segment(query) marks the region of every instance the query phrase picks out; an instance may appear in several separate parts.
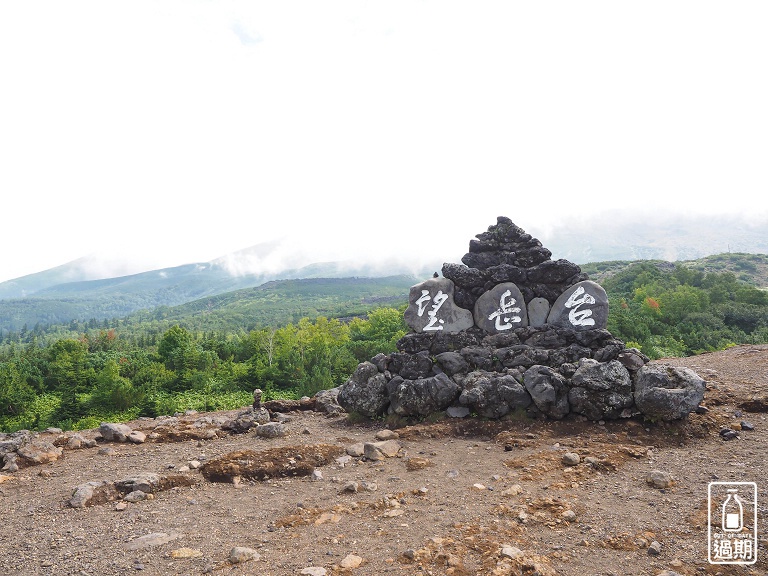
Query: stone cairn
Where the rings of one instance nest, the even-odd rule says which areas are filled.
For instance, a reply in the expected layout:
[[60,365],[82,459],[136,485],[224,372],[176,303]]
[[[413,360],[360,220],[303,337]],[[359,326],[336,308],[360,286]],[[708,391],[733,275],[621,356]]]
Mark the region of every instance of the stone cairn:
[[577,265],[566,260],[552,260],[550,251],[506,217],[499,217],[496,223],[470,241],[469,251],[462,259],[463,264],[444,263],[441,275],[411,287],[405,321],[412,331],[397,343],[398,352],[378,355],[360,365],[339,391],[338,402],[346,411],[372,418],[392,414],[408,417],[422,417],[442,412],[457,418],[474,414],[491,419],[521,413],[560,420],[571,412],[594,421],[644,415],[651,419],[667,421],[684,418],[700,405],[706,384],[693,370],[661,364],[648,364],[649,359],[636,349],[627,347],[607,330],[608,298],[603,288],[586,277]]

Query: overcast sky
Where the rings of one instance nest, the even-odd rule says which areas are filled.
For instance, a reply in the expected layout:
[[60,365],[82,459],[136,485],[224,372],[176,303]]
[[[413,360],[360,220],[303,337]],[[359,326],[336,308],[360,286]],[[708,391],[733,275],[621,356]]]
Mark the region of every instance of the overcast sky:
[[309,257],[320,260],[398,255],[449,260],[464,253],[469,239],[505,214],[533,234],[611,209],[646,216],[679,212],[748,214],[752,219],[768,215],[768,40],[767,2],[616,2],[282,1],[109,1],[0,2],[0,189],[3,199],[1,281],[49,268],[94,252],[112,263],[129,262],[131,270],[211,260],[228,252],[287,235]]

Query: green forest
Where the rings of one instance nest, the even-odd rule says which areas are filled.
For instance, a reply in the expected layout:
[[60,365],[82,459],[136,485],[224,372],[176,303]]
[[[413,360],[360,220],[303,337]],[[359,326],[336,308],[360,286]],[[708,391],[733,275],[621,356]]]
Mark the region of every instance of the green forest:
[[380,352],[394,352],[396,343],[406,332],[402,308],[377,308],[365,318],[354,318],[349,321],[319,317],[313,320],[305,318],[281,327],[268,327],[235,333],[194,331],[176,324],[160,335],[122,336],[120,329],[111,328],[88,331],[75,338],[62,338],[43,345],[36,342],[6,344],[0,356],[0,430],[37,429],[55,426],[65,429],[95,428],[104,420],[120,421],[192,410],[204,411],[238,408],[252,403],[252,391],[259,386],[264,392],[264,399],[297,398],[344,383],[358,363]]
[[[66,429],[91,428],[106,420],[116,421],[194,410],[200,411],[237,408],[250,404],[254,387],[264,390],[264,399],[297,398],[344,383],[358,364],[380,352],[390,353],[407,330],[402,318],[407,301],[401,285],[386,287],[369,286],[364,298],[355,292],[361,286],[349,281],[291,281],[253,290],[230,293],[177,307],[138,312],[125,318],[54,325],[4,333],[0,349],[0,432],[54,426]],[[688,266],[646,262],[593,264],[610,299],[609,331],[652,358],[689,355],[722,349],[742,343],[768,343],[768,292],[748,282],[749,276]]]
[[651,358],[686,356],[722,349],[739,344],[768,342],[768,291],[739,280],[733,272],[708,272],[679,265],[674,267],[662,266],[647,262],[637,262],[605,279],[602,284],[609,296],[610,307],[608,329],[629,346],[638,348]]

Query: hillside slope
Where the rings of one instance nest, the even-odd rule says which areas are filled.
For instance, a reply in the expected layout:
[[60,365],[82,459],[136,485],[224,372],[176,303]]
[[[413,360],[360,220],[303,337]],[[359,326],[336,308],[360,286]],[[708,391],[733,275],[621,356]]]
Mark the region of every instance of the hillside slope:
[[[675,262],[663,260],[648,260],[661,268],[672,270],[677,265],[707,273],[720,273],[729,272],[734,274],[738,280],[759,288],[768,288],[768,254],[734,253],[726,253],[708,256],[693,260],[686,260]],[[588,274],[594,281],[601,282],[625,270],[638,261],[634,260],[617,260],[611,261],[595,262],[581,265],[582,271]]]
[[[330,277],[345,278],[348,273],[355,277],[356,272],[371,272],[367,268],[351,269],[337,263],[317,264],[285,273],[278,280],[269,275],[232,276],[223,267],[206,264],[194,264],[118,278],[69,283],[47,288],[27,298],[0,300],[0,333],[20,330],[25,326],[30,330],[37,325],[68,324],[73,320],[79,322],[126,317],[137,311],[160,310],[161,315],[167,313],[168,308],[223,294],[232,294],[226,300],[249,296],[250,292],[237,292],[280,280],[313,279]],[[377,295],[384,297],[393,295],[387,287],[389,280],[374,280],[383,290]],[[197,303],[186,309],[181,309],[176,313],[184,314],[186,310],[196,310]],[[403,281],[396,280],[397,291],[402,288]],[[376,297],[364,291],[362,297]],[[355,294],[347,293],[344,297],[356,298]],[[409,276],[407,282],[414,283],[414,277]],[[212,300],[206,300],[208,306]]]

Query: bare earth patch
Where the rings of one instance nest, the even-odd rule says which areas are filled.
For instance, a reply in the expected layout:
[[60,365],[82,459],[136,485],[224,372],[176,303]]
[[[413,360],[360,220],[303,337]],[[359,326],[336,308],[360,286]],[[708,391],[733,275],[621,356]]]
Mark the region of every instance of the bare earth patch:
[[[307,410],[291,411],[285,438],[264,439],[251,432],[234,436],[193,424],[203,416],[232,416],[228,414],[188,415],[158,429],[159,420],[128,423],[152,439],[143,444],[101,444],[93,449],[65,450],[58,460],[0,476],[0,574],[101,576],[116,575],[221,574],[298,575],[312,567],[332,575],[427,574],[554,575],[657,575],[666,570],[686,576],[768,574],[768,346],[741,346],[726,351],[665,362],[691,367],[709,382],[704,402],[709,411],[672,424],[656,424],[637,419],[608,421],[603,425],[570,417],[562,421],[534,421],[523,418],[495,421],[445,419],[398,428],[399,454],[375,461],[346,456],[348,446],[373,441],[386,422],[350,422],[343,416],[329,417]],[[759,560],[754,566],[710,566],[707,561],[707,485],[712,480],[757,482],[759,491]],[[76,487],[87,482],[117,482],[144,472],[177,479],[142,502],[121,501],[75,509],[66,505]],[[656,488],[645,480],[651,470],[667,471],[674,479],[667,488]],[[253,559],[234,564],[229,553],[235,546],[254,550]],[[726,441],[718,434],[724,426],[737,431],[738,438]],[[579,455],[576,465],[564,465],[565,453]],[[40,434],[54,444],[56,435]],[[96,430],[82,433],[92,439]]]

